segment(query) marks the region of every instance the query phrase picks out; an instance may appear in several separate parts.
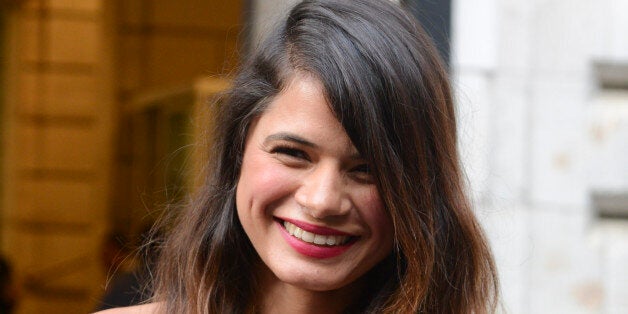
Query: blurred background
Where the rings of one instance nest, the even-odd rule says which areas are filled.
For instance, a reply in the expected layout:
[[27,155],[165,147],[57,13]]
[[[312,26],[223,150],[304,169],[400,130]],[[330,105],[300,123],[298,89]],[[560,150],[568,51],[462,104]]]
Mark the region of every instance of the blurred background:
[[[0,0],[0,252],[6,262],[0,262],[0,306],[15,300],[15,313],[84,313],[96,309],[118,273],[130,271],[138,262],[132,257],[146,227],[194,188],[200,155],[194,148],[205,138],[202,102],[228,87],[231,72],[294,0],[178,0]],[[622,0],[474,0],[402,0],[431,33],[451,71],[459,116],[461,152],[476,210],[494,248],[502,284],[503,313],[628,313],[628,1]]]

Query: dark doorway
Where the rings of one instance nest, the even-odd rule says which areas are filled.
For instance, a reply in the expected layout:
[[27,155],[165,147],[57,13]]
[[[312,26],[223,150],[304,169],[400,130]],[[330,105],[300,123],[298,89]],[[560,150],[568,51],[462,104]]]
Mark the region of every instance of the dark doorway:
[[410,10],[413,14],[420,22],[429,35],[432,37],[445,63],[449,66],[450,60],[451,17],[451,0],[402,0],[401,3]]

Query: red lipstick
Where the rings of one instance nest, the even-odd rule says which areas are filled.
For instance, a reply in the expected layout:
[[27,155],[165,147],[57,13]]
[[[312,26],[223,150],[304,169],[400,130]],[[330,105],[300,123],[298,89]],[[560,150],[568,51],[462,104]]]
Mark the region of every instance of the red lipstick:
[[[284,227],[281,221],[276,221],[281,234],[289,245],[297,252],[303,255],[314,258],[321,259],[331,258],[340,255],[349,249],[356,241],[350,241],[342,245],[324,246],[306,242],[291,235]],[[336,230],[328,228],[306,224],[302,222],[290,220],[287,220],[306,231],[322,235],[346,235],[351,236],[346,233]]]
[[289,222],[306,231],[317,234],[324,235],[348,236],[353,236],[353,235],[337,230],[330,228],[319,226],[314,225],[300,221],[287,218],[278,218],[282,220]]

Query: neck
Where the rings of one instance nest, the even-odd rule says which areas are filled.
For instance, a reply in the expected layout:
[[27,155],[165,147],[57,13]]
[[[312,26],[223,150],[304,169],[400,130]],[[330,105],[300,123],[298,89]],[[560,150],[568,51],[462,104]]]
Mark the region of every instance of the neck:
[[271,271],[264,267],[265,271],[260,271],[258,295],[257,297],[259,308],[256,312],[263,313],[293,313],[297,314],[322,313],[342,313],[354,302],[361,292],[364,284],[362,280],[360,280],[340,289],[328,291],[314,291],[305,289],[280,281]]

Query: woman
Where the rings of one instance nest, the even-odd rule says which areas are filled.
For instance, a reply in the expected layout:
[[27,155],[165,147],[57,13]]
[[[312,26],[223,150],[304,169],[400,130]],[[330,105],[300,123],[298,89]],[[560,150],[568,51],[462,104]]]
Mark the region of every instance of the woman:
[[290,12],[285,22],[267,38],[237,76],[232,88],[218,109],[211,172],[195,203],[180,216],[169,239],[165,242],[156,279],[155,303],[119,311],[141,313],[310,313],[486,313],[496,310],[497,280],[490,250],[464,194],[457,151],[454,111],[447,75],[432,43],[411,16],[388,0],[315,0],[299,3]]

